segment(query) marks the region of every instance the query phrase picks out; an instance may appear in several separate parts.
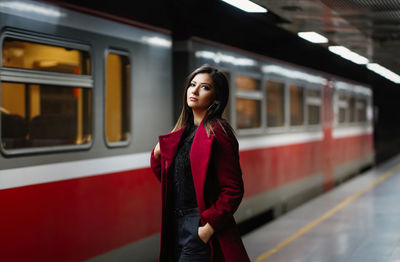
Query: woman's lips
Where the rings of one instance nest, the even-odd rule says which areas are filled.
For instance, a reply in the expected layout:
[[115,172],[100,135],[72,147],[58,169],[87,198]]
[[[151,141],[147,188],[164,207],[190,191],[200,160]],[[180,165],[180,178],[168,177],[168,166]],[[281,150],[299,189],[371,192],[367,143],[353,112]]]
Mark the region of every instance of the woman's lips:
[[198,101],[198,99],[193,97],[190,97],[189,100],[194,102]]

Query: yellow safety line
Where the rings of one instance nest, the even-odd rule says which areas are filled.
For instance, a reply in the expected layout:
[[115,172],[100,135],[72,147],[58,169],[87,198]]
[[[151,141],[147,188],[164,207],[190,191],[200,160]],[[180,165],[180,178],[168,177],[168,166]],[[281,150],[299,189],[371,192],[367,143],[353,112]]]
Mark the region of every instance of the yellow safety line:
[[340,203],[332,209],[328,211],[320,217],[316,219],[307,225],[302,228],[294,234],[284,240],[273,248],[266,252],[260,255],[254,262],[261,262],[265,260],[269,257],[277,252],[281,249],[307,232],[336,213],[355,200],[385,180],[398,170],[400,169],[400,164],[399,164],[388,171],[381,176],[373,183],[367,186],[361,190],[346,199]]

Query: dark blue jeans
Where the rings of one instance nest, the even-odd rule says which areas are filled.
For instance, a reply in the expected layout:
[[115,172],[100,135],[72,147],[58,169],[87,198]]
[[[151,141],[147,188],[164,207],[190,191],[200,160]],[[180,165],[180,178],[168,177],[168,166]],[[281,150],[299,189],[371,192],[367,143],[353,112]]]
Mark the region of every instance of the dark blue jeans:
[[174,228],[174,261],[181,262],[210,262],[211,250],[209,244],[204,243],[198,236],[198,229],[200,225],[201,227],[199,212],[188,214],[179,217],[174,215],[174,220],[173,224]]

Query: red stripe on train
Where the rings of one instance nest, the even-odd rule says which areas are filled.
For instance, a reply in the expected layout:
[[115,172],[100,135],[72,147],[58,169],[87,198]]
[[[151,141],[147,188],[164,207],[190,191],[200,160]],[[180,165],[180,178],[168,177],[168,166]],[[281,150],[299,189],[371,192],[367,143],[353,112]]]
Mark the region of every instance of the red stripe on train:
[[158,232],[160,223],[160,196],[159,183],[152,174],[150,168],[138,170],[37,185],[0,191],[0,204],[1,208],[0,223],[0,261],[80,261],[111,250]]
[[[245,197],[252,196],[287,184],[314,174],[321,171],[326,177],[324,183],[329,185],[333,184],[333,173],[334,167],[350,162],[373,153],[373,139],[372,134],[367,135],[335,139],[325,136],[324,140],[314,142],[252,150],[240,152],[240,159],[245,185]],[[331,188],[328,185],[326,189]]]
[[305,177],[322,169],[321,154],[318,153],[322,151],[322,142],[313,142],[311,143],[274,147],[263,149],[252,150],[240,152],[240,159],[245,185],[245,197],[251,196],[276,188]]

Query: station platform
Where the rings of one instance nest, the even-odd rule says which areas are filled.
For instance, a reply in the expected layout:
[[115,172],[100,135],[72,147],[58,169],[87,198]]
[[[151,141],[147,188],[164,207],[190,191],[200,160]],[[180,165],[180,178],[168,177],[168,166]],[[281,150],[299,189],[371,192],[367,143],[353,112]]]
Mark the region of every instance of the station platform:
[[281,216],[275,220],[243,236],[243,240],[250,257],[251,261],[288,262],[400,262],[400,155],[381,165],[377,166],[321,195]]

